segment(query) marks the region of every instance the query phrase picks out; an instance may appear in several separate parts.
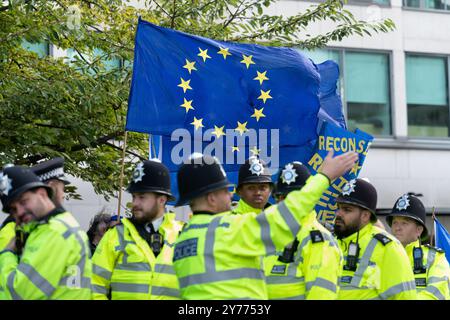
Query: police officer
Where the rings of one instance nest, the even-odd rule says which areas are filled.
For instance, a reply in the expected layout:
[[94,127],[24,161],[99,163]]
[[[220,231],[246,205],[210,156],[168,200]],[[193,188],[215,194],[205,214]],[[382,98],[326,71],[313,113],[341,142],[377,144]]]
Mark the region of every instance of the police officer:
[[178,281],[172,268],[173,245],[182,227],[182,222],[175,220],[175,213],[165,213],[165,206],[168,200],[172,200],[171,188],[169,171],[165,165],[155,160],[145,160],[137,165],[127,190],[132,194],[132,218],[122,218],[122,222],[106,232],[97,247],[93,257],[93,273],[92,282],[94,299],[133,300],[164,299],[179,299]]
[[[342,268],[342,254],[333,235],[316,220],[316,211],[312,210],[294,241],[287,246],[279,254],[266,257],[264,261],[265,273],[269,299],[337,299],[338,291],[338,281]],[[301,162],[293,162],[287,164],[279,170],[278,180],[274,192],[274,196],[278,203],[286,198],[289,193],[304,187],[310,175],[308,169]]]
[[310,178],[303,189],[290,193],[284,201],[268,208],[262,213],[249,213],[242,215],[230,214],[231,195],[228,190],[229,184],[225,172],[217,159],[199,154],[191,155],[189,161],[181,166],[177,175],[180,198],[176,205],[189,204],[193,212],[193,216],[180,234],[175,245],[174,259],[174,268],[180,283],[181,295],[183,299],[268,299],[264,275],[260,267],[260,257],[272,254],[283,249],[298,233],[305,217],[310,213],[323,192],[329,187],[331,181],[340,176],[351,168],[357,159],[356,153],[352,152],[333,158],[331,150],[321,168],[321,172]]
[[89,247],[86,235],[72,215],[61,207],[56,207],[51,200],[52,189],[41,181],[30,169],[18,165],[4,169],[0,176],[0,194],[6,197],[2,210],[13,215],[18,226],[24,230],[29,235],[21,256],[17,257],[17,249],[15,240],[10,242],[6,249],[0,252],[0,282],[8,299],[91,299],[90,281],[92,265],[89,256]]
[[268,201],[273,187],[273,183],[271,177],[268,166],[261,160],[256,156],[248,158],[244,164],[240,166],[238,178],[238,186],[236,191],[240,197],[237,207],[232,212],[243,214],[243,213],[254,212],[258,213],[268,206]]
[[362,179],[353,179],[345,185],[337,199],[338,210],[336,214],[334,230],[340,247],[344,255],[344,265],[340,285],[339,299],[343,300],[390,299],[394,300],[403,299],[416,299],[416,291],[413,272],[410,267],[407,255],[400,242],[391,235],[373,225],[377,218],[375,213],[377,200],[377,192],[372,184]]
[[426,239],[428,235],[428,231],[425,223],[426,213],[425,208],[420,199],[410,194],[404,194],[396,201],[390,214],[386,219],[394,235],[404,246],[410,261],[411,268],[414,273],[418,299],[425,300],[449,300],[449,287],[450,269],[443,250],[427,245],[423,245],[422,241]]
[[53,192],[53,200],[56,206],[62,206],[64,202],[65,193],[64,189],[66,185],[70,184],[64,173],[64,160],[61,156],[47,161],[42,162],[36,165],[31,168],[34,173],[40,178],[40,180],[52,188]]

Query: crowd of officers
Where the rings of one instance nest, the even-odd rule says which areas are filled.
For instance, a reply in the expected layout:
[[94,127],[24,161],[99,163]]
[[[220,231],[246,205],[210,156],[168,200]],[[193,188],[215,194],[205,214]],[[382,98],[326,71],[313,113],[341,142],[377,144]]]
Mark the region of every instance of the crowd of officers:
[[[273,183],[266,164],[256,157],[251,157],[240,168],[236,191],[240,198],[238,204],[232,208],[231,185],[222,166],[216,158],[194,153],[179,169],[177,176],[179,196],[176,206],[189,205],[193,214],[187,223],[177,220],[174,213],[166,212],[166,202],[175,200],[171,192],[169,169],[159,161],[146,160],[136,165],[127,190],[132,196],[132,216],[119,221],[92,245],[74,217],[64,209],[64,187],[68,182],[64,175],[62,158],[56,158],[31,167],[6,165],[0,173],[0,194],[3,210],[8,215],[0,231],[0,299],[195,299],[199,300],[222,299],[395,299],[409,300],[418,299],[449,300],[450,272],[443,250],[423,244],[429,233],[425,224],[425,208],[417,197],[406,193],[398,199],[387,219],[393,235],[376,226],[377,191],[371,183],[363,179],[350,180],[343,188],[337,199],[338,208],[333,231],[317,221],[314,207],[332,182],[350,170],[359,157],[353,151],[335,157],[331,150],[316,175],[312,176],[301,162],[288,163],[279,170],[277,182]],[[270,194],[278,204],[268,205]]]

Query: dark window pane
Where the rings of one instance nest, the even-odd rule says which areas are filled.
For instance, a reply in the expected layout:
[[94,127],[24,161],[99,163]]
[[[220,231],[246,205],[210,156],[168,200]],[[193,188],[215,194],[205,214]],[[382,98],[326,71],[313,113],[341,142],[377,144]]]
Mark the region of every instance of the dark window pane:
[[349,130],[353,131],[354,129],[358,128],[371,134],[378,135],[390,135],[390,114],[389,110],[385,104],[367,103],[353,103],[349,102],[347,105],[348,125]]
[[449,111],[447,106],[440,106],[422,105],[408,104],[408,132],[409,136],[419,136],[444,137],[448,136],[448,131]]

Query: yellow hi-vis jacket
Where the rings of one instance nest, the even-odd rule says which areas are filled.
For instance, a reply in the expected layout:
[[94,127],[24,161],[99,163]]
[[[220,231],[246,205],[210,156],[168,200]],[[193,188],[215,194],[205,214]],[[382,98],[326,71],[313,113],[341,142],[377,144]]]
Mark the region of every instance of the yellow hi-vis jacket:
[[173,249],[174,243],[183,226],[182,222],[175,220],[175,213],[165,213],[162,223],[158,230],[164,238],[164,244],[162,250],[156,257],[146,241],[140,236],[136,228],[130,220],[122,218],[122,223],[107,231],[101,240],[92,258],[93,264],[93,272],[92,281],[93,299],[132,300],[143,300],[180,299],[178,281],[172,266]]
[[400,242],[393,236],[370,223],[359,231],[359,238],[358,243],[360,248],[360,252],[356,271],[346,270],[346,264],[348,253],[349,241],[356,242],[357,234],[356,232],[348,237],[337,241],[344,255],[344,266],[340,282],[339,300],[360,300],[377,299],[388,300],[415,300],[417,296],[414,278],[406,252]]
[[[449,300],[450,298],[449,292],[450,282],[450,271],[449,264],[442,249],[437,248],[426,245],[421,246],[418,240],[407,245],[405,248],[410,261],[411,267],[414,273],[416,286],[418,294],[417,293],[417,298],[421,300]],[[422,259],[424,269],[423,272],[418,271],[414,271],[414,265],[413,248],[422,247],[423,257],[423,261]]]
[[[286,263],[279,260],[283,252],[265,258],[264,263],[268,295],[269,299],[310,300],[333,300],[338,298],[338,282],[342,272],[343,260],[342,254],[336,241],[328,230],[323,227],[316,219],[316,215],[313,210],[309,215],[307,219],[303,221],[301,230],[297,235],[297,249],[294,253],[294,261],[290,263]],[[291,250],[292,243],[283,250]]]
[[91,297],[90,282],[92,265],[90,259],[88,240],[86,233],[80,229],[79,224],[71,214],[59,208],[54,210],[47,220],[42,220],[31,229],[20,260],[15,254],[9,251],[3,251],[0,255],[0,280],[6,295],[8,299],[28,299],[32,300],[51,299],[89,300]]
[[[10,221],[5,224],[0,230],[0,250],[4,250],[11,241],[15,236],[15,229],[16,225],[15,221]],[[0,286],[0,300],[6,300],[7,298],[4,292],[3,287],[4,286]]]
[[[294,300],[313,299],[330,300],[337,299],[338,293],[338,282],[342,269],[342,265],[343,259],[341,251],[331,233],[327,230],[317,221],[315,211],[311,211],[308,217],[303,223],[297,238],[298,243],[297,248],[293,253],[294,262],[290,263],[280,262],[279,258],[285,250],[292,250],[292,243],[276,254],[264,257],[263,261],[265,277],[269,299],[287,299]],[[241,198],[237,206],[232,213],[243,214],[252,212],[259,213],[261,210],[252,207]]]
[[308,179],[307,184],[299,191],[292,191],[283,202],[268,208],[263,213],[234,214],[230,211],[217,215],[205,213],[195,213],[181,233],[175,245],[174,258],[174,268],[180,283],[181,295],[183,299],[268,299],[264,275],[260,260],[261,256],[269,255],[281,250],[290,242],[292,242],[299,231],[304,219],[313,208],[323,192],[329,187],[329,179],[320,173]]

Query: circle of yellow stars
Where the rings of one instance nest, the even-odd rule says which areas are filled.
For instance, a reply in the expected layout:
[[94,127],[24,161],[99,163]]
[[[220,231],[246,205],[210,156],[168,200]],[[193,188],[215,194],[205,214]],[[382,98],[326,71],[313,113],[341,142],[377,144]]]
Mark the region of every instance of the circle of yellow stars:
[[[198,71],[196,65],[198,61],[191,61],[186,58],[185,63],[182,67],[187,70],[189,77],[180,77],[180,82],[177,86],[181,88],[184,95],[189,90],[194,90],[191,86],[189,76]],[[252,79],[258,81],[261,87],[264,81],[270,80],[267,74],[267,70],[256,70],[256,77]],[[183,103],[179,106],[185,109],[186,114],[191,110],[195,110],[193,103],[193,99],[189,100],[183,95]],[[240,63],[244,64],[247,69],[256,64],[253,60],[253,56],[242,54],[242,59]],[[270,94],[271,90],[263,91],[265,90],[260,89],[260,96],[256,99],[261,100],[264,106],[269,99],[273,99]],[[248,121],[243,122],[237,121],[237,126],[233,129],[236,131],[242,136],[247,130]],[[259,108],[255,108],[251,118],[255,118],[258,123],[261,118],[267,117],[264,113],[264,107]],[[206,64],[207,60],[212,58],[208,53],[208,49],[203,49],[199,47],[198,57],[200,57],[203,63]],[[225,136],[225,126],[220,126],[214,125],[214,129],[212,133],[214,135],[219,139],[220,137]],[[203,122],[203,118],[198,118],[194,115],[193,120],[190,124],[197,130],[204,127]],[[232,56],[227,47],[219,47],[217,54],[222,56],[225,61],[228,56]],[[260,151],[255,145],[250,151],[253,155],[258,155]],[[231,146],[232,152],[240,152],[239,146]]]

